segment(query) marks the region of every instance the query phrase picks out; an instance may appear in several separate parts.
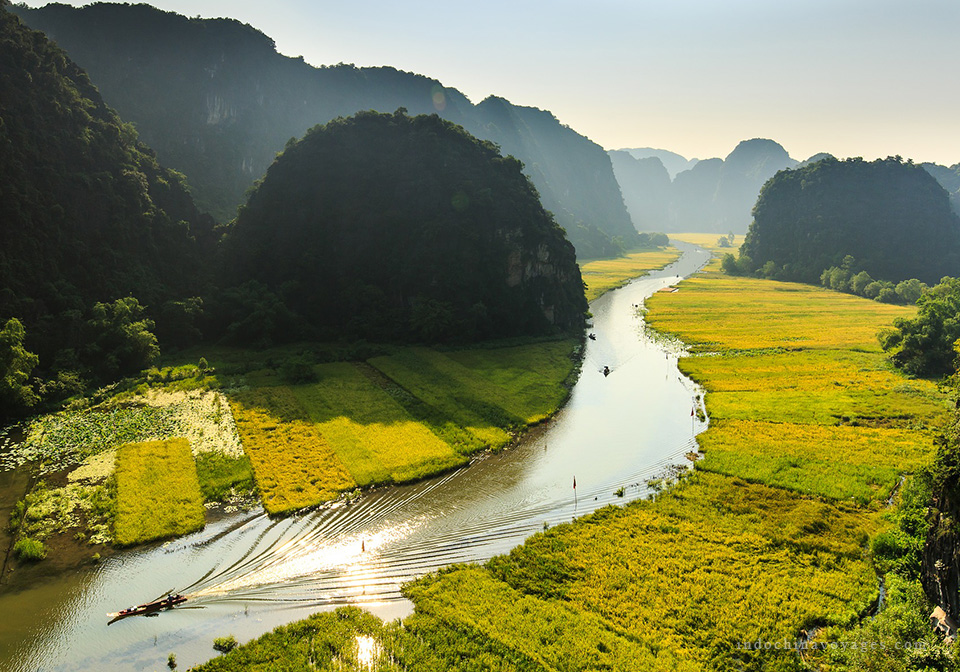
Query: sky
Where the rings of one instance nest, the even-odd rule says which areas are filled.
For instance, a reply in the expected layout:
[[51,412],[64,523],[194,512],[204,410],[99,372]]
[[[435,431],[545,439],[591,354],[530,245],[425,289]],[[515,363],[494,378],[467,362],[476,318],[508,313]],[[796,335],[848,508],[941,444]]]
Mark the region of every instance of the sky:
[[280,52],[318,66],[350,62],[358,66],[386,65],[429,76],[463,92],[475,103],[493,94],[515,103],[550,110],[562,122],[606,148],[656,147],[698,158],[725,157],[741,140],[760,137],[776,140],[797,160],[821,152],[872,159],[895,155],[949,165],[960,163],[960,0],[614,0],[492,0],[465,2],[458,0],[337,0],[155,0],[152,5],[190,16],[235,18],[273,37]]

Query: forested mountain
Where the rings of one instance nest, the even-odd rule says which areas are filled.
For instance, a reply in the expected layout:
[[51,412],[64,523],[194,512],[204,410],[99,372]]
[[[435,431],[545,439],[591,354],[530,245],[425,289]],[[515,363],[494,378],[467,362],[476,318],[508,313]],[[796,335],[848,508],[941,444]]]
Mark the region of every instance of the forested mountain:
[[[184,185],[182,175],[159,166],[153,152],[138,141],[136,131],[107,107],[85,73],[42,33],[25,28],[19,18],[0,7],[0,277],[0,329],[11,318],[17,318],[26,328],[27,347],[40,355],[40,365],[51,366],[55,358],[66,367],[79,367],[86,354],[89,367],[104,367],[107,355],[95,345],[99,336],[88,329],[98,318],[94,304],[134,296],[158,310],[163,302],[197,293],[204,279],[204,258],[213,251],[213,219],[199,214]],[[133,322],[143,309],[129,302],[124,309]]]
[[764,185],[754,211],[754,218],[740,252],[756,268],[772,261],[773,274],[784,279],[817,282],[825,268],[842,266],[844,257],[851,255],[861,270],[876,278],[894,282],[914,278],[933,284],[945,275],[956,276],[960,270],[960,219],[951,211],[947,194],[932,176],[918,165],[896,157],[870,162],[858,158],[840,161],[831,157],[797,169],[780,172]]
[[951,205],[955,213],[960,214],[960,163],[954,165],[949,167],[931,163],[922,163],[922,167],[933,176],[948,193],[950,198]]
[[724,233],[745,231],[750,222],[751,210],[762,185],[779,170],[798,165],[777,142],[764,139],[742,141],[725,159],[709,159],[696,162],[692,167],[676,174],[671,182],[664,183],[665,170],[658,170],[649,162],[660,159],[634,157],[639,150],[623,150],[609,153],[613,162],[614,170],[630,214],[639,230],[696,231]]
[[624,206],[608,159],[601,147],[559,123],[549,112],[516,106],[494,97],[474,106],[463,94],[432,79],[387,67],[359,68],[346,64],[317,68],[277,53],[272,39],[253,28],[230,19],[192,19],[148,6],[98,3],[80,9],[58,4],[36,9],[13,7],[28,24],[49,34],[86,70],[109,104],[132,123],[165,164],[185,173],[199,205],[223,223],[233,218],[246,190],[260,177],[290,137],[300,137],[311,126],[363,110],[390,112],[402,106],[414,114],[435,112],[465,128],[478,137],[499,143],[502,152],[522,160],[547,209],[552,210],[583,258],[615,253],[614,237],[629,245],[636,242],[636,233]]
[[381,340],[459,341],[580,329],[587,306],[574,250],[555,221],[544,209],[517,159],[501,157],[492,143],[479,141],[461,128],[434,115],[411,117],[398,110],[394,115],[368,112],[313,128],[278,157],[241,209],[224,242],[224,267],[228,283],[249,288],[251,280],[282,297],[284,307],[298,314],[296,321],[321,336],[337,334]]

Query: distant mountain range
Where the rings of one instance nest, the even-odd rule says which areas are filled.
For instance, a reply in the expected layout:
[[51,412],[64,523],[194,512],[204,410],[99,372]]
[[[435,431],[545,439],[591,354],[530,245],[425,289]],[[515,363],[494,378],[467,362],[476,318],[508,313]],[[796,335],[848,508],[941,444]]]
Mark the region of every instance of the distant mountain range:
[[[689,160],[679,154],[665,150],[646,148],[608,151],[625,203],[638,230],[671,232],[694,231],[725,233],[744,233],[752,220],[752,211],[762,186],[780,170],[802,167],[833,156],[828,153],[819,153],[802,162],[792,159],[781,145],[767,138],[742,141],[725,159]],[[926,162],[923,166],[949,194],[951,207],[960,214],[960,164],[948,167]]]
[[223,222],[233,219],[246,191],[259,179],[290,138],[300,138],[310,127],[363,110],[391,112],[403,107],[411,114],[436,113],[521,160],[547,208],[566,230],[581,258],[613,254],[619,249],[616,241],[630,246],[638,236],[625,207],[609,160],[603,148],[559,122],[550,112],[516,105],[494,96],[474,106],[462,93],[430,78],[386,67],[362,68],[344,64],[318,68],[278,53],[272,40],[257,29],[230,19],[192,19],[145,5],[99,3],[79,8],[54,3],[38,9],[10,6],[28,25],[49,35],[88,73],[108,104],[136,126],[142,139],[154,148],[163,164],[185,173],[199,207]]
[[[608,151],[627,207],[638,230],[674,232],[691,231],[744,233],[750,222],[752,208],[762,185],[779,170],[797,166],[798,162],[790,157],[782,146],[772,140],[754,139],[741,142],[725,159],[689,160],[678,154],[662,150],[641,149]],[[673,169],[667,169],[664,161]]]
[[662,164],[666,168],[671,180],[675,178],[678,173],[691,169],[699,160],[695,158],[689,159],[677,153],[666,150],[646,147],[647,148],[636,148],[619,150],[627,153],[636,159],[642,159],[656,157]]

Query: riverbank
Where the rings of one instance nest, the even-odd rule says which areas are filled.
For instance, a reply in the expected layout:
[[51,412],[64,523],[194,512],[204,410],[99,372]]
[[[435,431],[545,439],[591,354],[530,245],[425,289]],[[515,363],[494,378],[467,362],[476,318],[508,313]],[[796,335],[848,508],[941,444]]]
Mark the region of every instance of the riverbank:
[[653,270],[662,269],[680,257],[680,251],[674,246],[649,250],[634,250],[621,257],[606,259],[589,260],[580,264],[582,277],[586,287],[586,296],[589,303],[605,293],[623,286],[632,279],[640,277]]
[[[884,516],[885,501],[901,472],[929,458],[935,426],[947,415],[948,405],[934,386],[904,378],[884,364],[874,333],[893,318],[890,307],[811,287],[705,273],[681,284],[678,293],[657,294],[648,304],[650,322],[693,345],[699,354],[680,362],[705,387],[712,425],[702,439],[706,453],[693,472],[665,493],[618,508],[609,508],[533,536],[524,545],[481,566],[454,566],[405,588],[417,611],[402,627],[423,642],[449,653],[444,669],[466,669],[471,661],[485,657],[506,669],[801,669],[798,652],[772,649],[773,642],[794,641],[818,626],[849,627],[878,602],[879,580],[870,559],[869,540],[890,525]],[[378,638],[384,669],[428,669],[409,656],[398,634]],[[266,652],[256,644],[197,669],[229,669],[230,661]],[[312,636],[290,629],[279,635],[288,646],[311,647]],[[771,649],[755,649],[756,642],[771,642]]]

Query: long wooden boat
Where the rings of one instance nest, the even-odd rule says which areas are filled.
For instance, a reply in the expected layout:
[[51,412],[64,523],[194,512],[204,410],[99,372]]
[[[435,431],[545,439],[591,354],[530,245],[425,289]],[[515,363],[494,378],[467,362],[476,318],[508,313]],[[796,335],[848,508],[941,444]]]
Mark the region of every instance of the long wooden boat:
[[111,619],[108,623],[108,625],[119,620],[132,616],[145,615],[152,615],[164,610],[168,610],[187,601],[186,597],[178,593],[169,595],[157,600],[107,614]]

